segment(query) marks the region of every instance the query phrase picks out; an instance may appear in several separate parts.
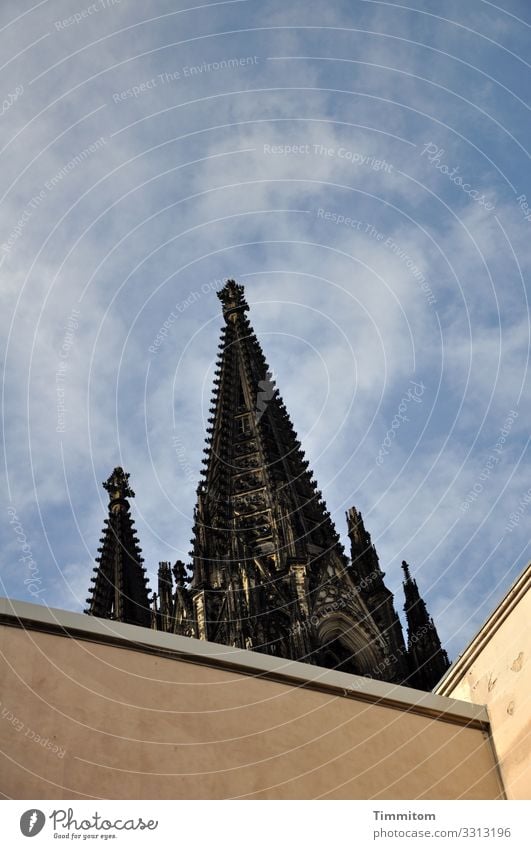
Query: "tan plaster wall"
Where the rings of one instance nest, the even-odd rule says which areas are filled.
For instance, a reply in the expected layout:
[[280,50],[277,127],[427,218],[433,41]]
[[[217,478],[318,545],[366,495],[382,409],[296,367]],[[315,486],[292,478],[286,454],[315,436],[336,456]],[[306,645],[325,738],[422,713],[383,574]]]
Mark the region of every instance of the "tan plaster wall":
[[[0,721],[0,791],[9,798],[59,799],[72,798],[314,798],[495,799],[501,791],[490,743],[483,731],[394,709],[220,669],[112,646],[0,625],[0,690],[1,708],[10,711]],[[55,754],[31,737],[37,734],[62,748]]]
[[442,687],[438,690],[445,695],[477,704],[487,704],[494,741],[508,798],[517,799],[531,799],[531,594],[528,590],[497,629],[493,631],[477,658],[464,670],[461,678],[451,687]]

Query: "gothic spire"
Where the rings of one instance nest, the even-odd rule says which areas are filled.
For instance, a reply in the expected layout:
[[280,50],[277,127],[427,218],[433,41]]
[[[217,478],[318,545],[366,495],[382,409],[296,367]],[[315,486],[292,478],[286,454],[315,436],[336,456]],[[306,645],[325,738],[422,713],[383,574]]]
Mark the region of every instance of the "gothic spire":
[[198,486],[193,529],[191,579],[184,563],[159,563],[157,592],[149,600],[143,560],[131,517],[129,501],[134,495],[125,472],[117,467],[103,485],[109,494],[109,509],[86,613],[174,633],[261,652],[430,690],[448,667],[448,659],[405,561],[406,612],[409,629],[407,650],[391,592],[386,587],[379,559],[361,515],[354,506],[346,513],[352,560],[347,560],[325,503],[310,469],[257,337],[247,317],[249,309],[242,286],[230,279],[217,295],[222,305],[223,320],[201,479]]
[[178,633],[184,636],[195,636],[188,583],[188,576],[185,564],[178,559],[172,569],[169,562],[160,562],[158,573],[158,594],[154,592],[152,601],[153,625],[155,629],[173,633]]
[[[351,646],[366,642],[365,661],[353,655],[363,653],[352,647],[350,669],[369,667],[368,655],[376,662],[384,641],[347,573],[348,563],[323,499],[312,474],[257,337],[246,315],[249,309],[242,286],[230,279],[218,294],[222,306],[224,321],[215,373],[202,480],[199,485],[192,544],[193,565],[192,596],[198,637],[317,663],[331,662],[330,655],[340,656],[344,668],[348,651],[337,646],[339,632],[364,630],[364,637],[350,635]],[[319,614],[326,599],[339,607],[339,595],[344,595],[345,618]],[[313,615],[313,626],[305,621]],[[328,649],[328,661],[323,660]]]
[[91,615],[149,627],[151,623],[147,585],[146,571],[142,565],[143,561],[130,512],[129,499],[135,496],[129,485],[129,474],[124,473],[122,467],[116,467],[103,486],[109,494],[108,515],[98,551],[101,555],[95,559],[99,566],[94,569],[96,575],[91,579],[94,586],[89,589],[90,596],[87,600],[89,607],[85,612]]
[[393,595],[384,582],[385,574],[380,567],[378,555],[370,534],[366,531],[361,512],[353,506],[347,512],[347,529],[351,544],[351,561],[349,571],[354,582],[369,611],[386,639],[390,653],[396,659],[388,670],[390,680],[394,680],[398,683],[404,679],[408,673],[408,661],[401,624],[395,608]]
[[429,616],[426,605],[419,592],[416,580],[411,575],[409,564],[403,560],[402,565],[405,578],[403,583],[405,599],[405,607],[408,629],[408,646],[409,664],[412,671],[407,683],[419,689],[431,690],[438,682],[450,665],[446,651],[442,647],[433,619]]

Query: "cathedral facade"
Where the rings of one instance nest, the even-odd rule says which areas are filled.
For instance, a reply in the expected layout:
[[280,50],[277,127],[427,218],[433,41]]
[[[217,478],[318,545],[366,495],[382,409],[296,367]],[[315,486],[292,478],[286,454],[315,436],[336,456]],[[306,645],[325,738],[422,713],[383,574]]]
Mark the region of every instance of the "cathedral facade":
[[386,587],[378,556],[359,512],[353,506],[346,515],[351,551],[347,557],[249,320],[244,288],[230,279],[219,293],[225,323],[222,328],[202,473],[197,491],[190,565],[159,563],[157,592],[151,593],[128,504],[133,495],[126,472],[117,467],[104,485],[109,494],[109,510],[85,613],[241,648],[431,691],[450,664],[407,564],[403,561],[405,602],[408,633],[405,641],[392,593]]

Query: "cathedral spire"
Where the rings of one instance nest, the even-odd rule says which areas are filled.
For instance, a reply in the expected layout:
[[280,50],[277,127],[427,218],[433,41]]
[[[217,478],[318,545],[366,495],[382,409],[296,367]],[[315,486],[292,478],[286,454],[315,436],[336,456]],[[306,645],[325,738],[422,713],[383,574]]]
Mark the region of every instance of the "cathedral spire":
[[350,574],[367,607],[385,638],[389,648],[389,654],[396,659],[388,670],[390,680],[401,681],[408,675],[408,661],[401,624],[395,607],[393,595],[384,582],[385,575],[380,566],[378,556],[370,535],[366,530],[361,513],[353,506],[347,512],[347,529],[351,544],[351,553]]
[[408,646],[409,664],[412,672],[408,680],[411,686],[430,691],[438,682],[450,665],[447,654],[442,647],[433,619],[429,616],[426,605],[419,592],[416,580],[411,575],[409,564],[403,560],[402,565],[405,579],[403,583],[405,598],[405,609],[408,626]]
[[407,565],[404,561],[408,646],[406,650],[402,628],[374,545],[357,508],[351,507],[346,516],[352,559],[346,557],[330,515],[309,466],[254,329],[247,318],[249,310],[243,286],[230,279],[217,294],[222,306],[223,320],[201,472],[194,515],[190,571],[182,561],[159,563],[157,592],[149,599],[143,561],[130,514],[129,499],[133,497],[128,475],[118,466],[103,485],[109,494],[109,510],[88,604],[89,614],[331,668],[430,690],[447,668],[448,660]]
[[100,556],[95,559],[100,565],[93,570],[96,574],[91,583],[95,585],[89,589],[90,597],[86,600],[90,607],[85,611],[91,615],[149,627],[151,620],[145,570],[142,565],[143,560],[130,513],[129,499],[135,496],[129,485],[129,474],[125,473],[121,467],[116,467],[108,479],[103,484],[109,495],[108,517],[105,521],[105,528],[101,539]]
[[[411,594],[415,595],[415,588],[417,583],[412,581],[409,565],[406,561],[402,561],[402,568],[404,572],[405,579],[404,584],[405,589],[407,585],[407,591],[411,596]],[[416,594],[418,597],[418,588]]]
[[223,305],[223,316],[227,322],[233,321],[238,314],[248,311],[249,307],[244,296],[244,287],[231,279],[227,281],[226,285],[217,293],[219,298]]
[[362,671],[376,667],[386,643],[348,573],[348,563],[326,506],[312,474],[257,337],[246,315],[249,309],[242,286],[230,279],[217,295],[222,303],[224,322],[216,365],[202,480],[199,484],[192,543],[193,575],[190,591],[198,637],[298,659]]

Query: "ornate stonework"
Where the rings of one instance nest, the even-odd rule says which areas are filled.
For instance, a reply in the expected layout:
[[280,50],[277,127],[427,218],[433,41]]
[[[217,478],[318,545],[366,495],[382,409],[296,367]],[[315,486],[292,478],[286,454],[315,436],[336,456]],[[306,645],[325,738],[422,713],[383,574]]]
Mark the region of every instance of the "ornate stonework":
[[[219,293],[225,323],[221,335],[202,477],[197,490],[190,572],[179,560],[172,571],[169,563],[160,563],[158,591],[151,599],[151,613],[147,611],[147,593],[138,569],[141,560],[129,527],[127,499],[131,494],[117,470],[105,485],[111,495],[110,512],[111,531],[107,530],[89,613],[148,624],[157,629],[400,683],[409,683],[421,689],[431,689],[447,669],[448,660],[414,582],[406,575],[406,610],[410,629],[407,649],[391,592],[385,586],[378,558],[360,514],[352,507],[347,516],[352,558],[346,556],[249,320],[243,287],[230,280]],[[119,594],[129,591],[132,597],[121,603]],[[124,568],[131,570],[131,581],[124,581]],[[118,503],[120,522],[112,524]],[[110,484],[118,474],[120,488]]]

